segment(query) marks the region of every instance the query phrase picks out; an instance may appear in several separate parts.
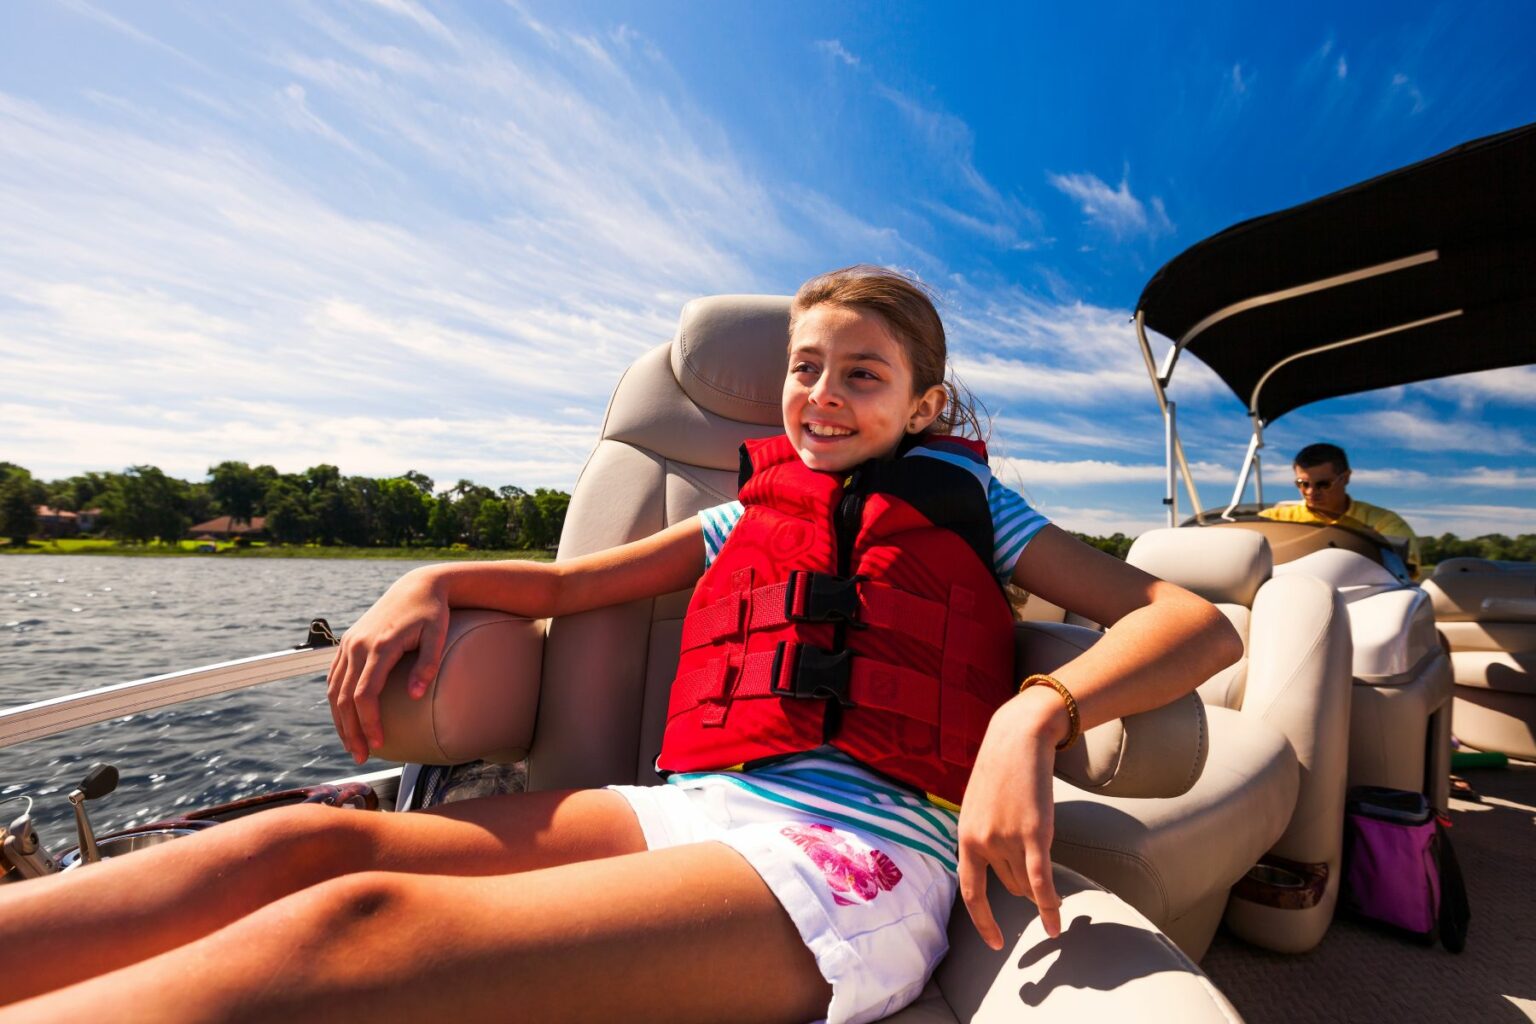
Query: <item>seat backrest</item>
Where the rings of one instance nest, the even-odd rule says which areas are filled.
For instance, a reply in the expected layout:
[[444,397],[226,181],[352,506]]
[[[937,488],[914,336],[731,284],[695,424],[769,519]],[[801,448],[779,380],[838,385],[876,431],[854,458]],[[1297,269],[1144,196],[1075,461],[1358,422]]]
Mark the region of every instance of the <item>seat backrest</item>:
[[[607,408],[599,441],[579,476],[566,517],[557,560],[568,559],[643,538],[736,496],[741,441],[781,433],[780,395],[786,362],[789,297],[719,296],[692,301],[683,309],[675,338],[640,357],[622,378]],[[534,742],[529,754],[529,785],[541,789],[658,781],[654,771],[689,591],[554,619],[549,626]]]
[[1247,681],[1251,608],[1261,586],[1273,576],[1273,564],[1270,549],[1263,535],[1252,531],[1186,527],[1149,530],[1138,537],[1127,554],[1127,562],[1155,576],[1174,582],[1214,603],[1232,623],[1244,645],[1243,657],[1201,684],[1198,691],[1206,705],[1240,709]]
[[1349,751],[1352,645],[1348,614],[1342,597],[1323,579],[1297,574],[1275,576],[1267,541],[1259,532],[1213,528],[1182,528],[1147,531],[1133,545],[1127,560],[1160,577],[1179,584],[1212,601],[1237,625],[1244,640],[1244,658],[1236,668],[1222,671],[1200,687],[1205,699],[1259,718],[1282,731],[1296,756],[1303,775],[1290,825],[1270,852],[1302,863],[1337,863]]

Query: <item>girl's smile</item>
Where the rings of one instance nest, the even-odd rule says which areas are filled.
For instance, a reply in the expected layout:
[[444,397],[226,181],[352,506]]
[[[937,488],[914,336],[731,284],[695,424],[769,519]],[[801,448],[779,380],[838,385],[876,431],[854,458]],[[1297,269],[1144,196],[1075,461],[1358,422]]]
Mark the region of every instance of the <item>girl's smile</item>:
[[790,342],[790,356],[782,403],[786,432],[807,467],[824,471],[844,471],[871,459],[891,457],[905,433],[916,433],[927,427],[943,407],[944,389],[936,386],[921,395],[913,395],[913,374],[907,354],[880,316],[845,306],[826,304],[809,309],[798,321]]

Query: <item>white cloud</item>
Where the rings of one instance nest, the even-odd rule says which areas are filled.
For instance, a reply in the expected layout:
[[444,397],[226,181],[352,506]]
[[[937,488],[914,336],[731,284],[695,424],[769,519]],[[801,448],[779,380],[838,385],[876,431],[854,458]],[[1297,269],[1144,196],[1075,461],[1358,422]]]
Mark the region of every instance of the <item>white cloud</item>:
[[[1100,460],[1055,461],[1005,457],[993,460],[995,470],[1001,480],[1031,488],[1050,487],[1076,487],[1088,485],[1128,483],[1163,483],[1166,479],[1166,469],[1162,463],[1129,464]],[[1195,462],[1190,467],[1197,481],[1235,483],[1236,467],[1225,467],[1206,462]]]
[[1511,536],[1536,532],[1536,508],[1515,506],[1459,504],[1418,507],[1405,507],[1394,509],[1421,535],[1438,535],[1449,532],[1465,539],[1499,532]]
[[1348,66],[1345,56],[1341,55],[1338,59],[1335,68],[1336,77],[1341,80],[1347,78],[1348,72]]
[[1504,455],[1531,452],[1532,445],[1517,428],[1492,426],[1477,420],[1439,419],[1425,406],[1362,412],[1350,418],[1351,429],[1404,449],[1431,452],[1475,452]]
[[1015,196],[1003,194],[977,167],[975,161],[975,135],[966,121],[946,111],[923,104],[905,93],[878,82],[873,90],[897,109],[933,157],[936,165],[962,193],[968,202],[980,204],[978,213],[965,212],[932,200],[927,201],[928,208],[962,227],[989,238],[1008,248],[1028,248],[1038,240],[1031,237],[1040,234],[1039,214]]
[[1242,64],[1238,62],[1233,64],[1230,71],[1228,87],[1234,96],[1240,97],[1246,94],[1249,88],[1251,80],[1245,81]]
[[[321,12],[301,43],[256,38],[251,49],[271,53],[278,83],[238,82],[214,104],[183,100],[180,109],[142,105],[98,120],[0,94],[0,333],[9,384],[4,456],[45,476],[149,461],[194,477],[223,457],[286,463],[337,462],[348,472],[399,471],[404,463],[446,477],[473,463],[529,466],[527,484],[569,485],[595,434],[594,419],[568,410],[600,409],[619,374],[639,353],[669,337],[682,301],[699,293],[753,290],[764,270],[834,250],[803,211],[813,205],[830,225],[858,221],[810,192],[781,206],[708,123],[659,84],[603,58],[603,42],[559,36],[557,50],[509,51],[479,36],[459,41],[416,5],[391,2],[382,6],[431,34],[386,46],[363,28],[334,26]],[[871,256],[906,253],[899,235],[869,226],[860,241]],[[548,439],[578,428],[583,444],[542,457]]]
[[1476,413],[1484,402],[1497,402],[1531,406],[1536,406],[1536,366],[1526,365],[1466,374],[1418,384],[1432,393],[1451,397],[1459,401],[1468,412]]
[[1120,240],[1138,236],[1156,237],[1171,233],[1174,228],[1159,197],[1153,197],[1148,205],[1131,192],[1126,175],[1117,188],[1112,188],[1094,174],[1085,172],[1073,174],[1048,174],[1048,180],[1053,186],[1076,202],[1088,220]]
[[1039,504],[1038,509],[1062,529],[1094,536],[1109,536],[1117,532],[1129,537],[1135,537],[1148,530],[1167,526],[1166,514],[1154,511],[1138,512],[1117,508]]
[[1410,103],[1410,115],[1417,115],[1425,109],[1426,101],[1421,91],[1413,81],[1405,74],[1399,72],[1392,75],[1390,96],[1404,96]]
[[837,59],[846,65],[852,67],[857,67],[861,64],[859,58],[848,51],[838,39],[828,39],[826,40],[818,40],[813,43],[814,47],[821,52]]

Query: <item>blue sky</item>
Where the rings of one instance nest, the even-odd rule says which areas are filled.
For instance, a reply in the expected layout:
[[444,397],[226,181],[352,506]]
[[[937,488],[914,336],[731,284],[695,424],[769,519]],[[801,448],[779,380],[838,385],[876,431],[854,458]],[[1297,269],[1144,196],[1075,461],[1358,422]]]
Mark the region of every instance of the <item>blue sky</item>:
[[[1536,9],[1525,3],[1227,5],[951,5],[412,2],[197,4],[40,0],[0,6],[0,453],[45,478],[147,462],[189,479],[230,457],[294,472],[323,461],[377,476],[418,469],[439,480],[570,488],[594,439],[605,400],[624,365],[669,336],[683,301],[708,292],[789,292],[810,273],[859,260],[905,267],[939,290],[959,373],[991,408],[1002,474],[1064,526],[1097,534],[1160,524],[1161,425],[1127,318],[1146,278],[1185,247],[1236,221],[1298,202],[1536,117]],[[1343,442],[1357,467],[1351,493],[1398,510],[1423,533],[1536,532],[1536,370],[1523,367],[1327,402],[1286,415],[1268,430],[1266,497],[1288,496],[1288,454],[1313,439]],[[1192,359],[1174,381],[1186,444],[1208,505],[1228,494],[1248,434],[1240,403]]]

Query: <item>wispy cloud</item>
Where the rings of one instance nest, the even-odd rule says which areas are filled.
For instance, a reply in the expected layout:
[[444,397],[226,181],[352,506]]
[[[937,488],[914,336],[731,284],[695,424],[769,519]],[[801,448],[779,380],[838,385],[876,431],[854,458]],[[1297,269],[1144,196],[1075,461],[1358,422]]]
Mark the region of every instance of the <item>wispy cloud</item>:
[[1362,434],[1403,449],[1431,452],[1470,452],[1502,455],[1526,454],[1532,451],[1532,443],[1517,428],[1492,426],[1477,420],[1439,418],[1427,407],[1416,406],[1363,412],[1350,417],[1350,432]]
[[1141,236],[1152,238],[1173,232],[1174,226],[1167,215],[1162,198],[1155,196],[1145,203],[1131,192],[1127,172],[1118,186],[1113,188],[1093,173],[1049,174],[1048,179],[1051,185],[1075,201],[1091,223],[1106,231],[1118,241]]
[[860,61],[858,57],[848,51],[840,41],[836,39],[816,40],[813,45],[817,50],[840,61],[849,67],[860,67]]
[[873,91],[896,108],[920,143],[934,157],[935,165],[945,173],[974,212],[967,212],[936,201],[925,201],[925,207],[957,225],[1011,250],[1032,248],[1040,234],[1041,222],[1038,213],[1017,197],[1000,191],[975,165],[975,134],[965,120],[939,108],[920,102],[904,92],[877,81]]
[[1391,80],[1389,96],[1395,101],[1399,98],[1406,100],[1410,116],[1419,114],[1426,108],[1426,100],[1421,91],[1408,75],[1401,72],[1393,73]]

